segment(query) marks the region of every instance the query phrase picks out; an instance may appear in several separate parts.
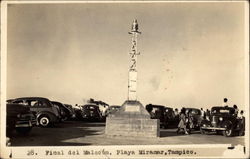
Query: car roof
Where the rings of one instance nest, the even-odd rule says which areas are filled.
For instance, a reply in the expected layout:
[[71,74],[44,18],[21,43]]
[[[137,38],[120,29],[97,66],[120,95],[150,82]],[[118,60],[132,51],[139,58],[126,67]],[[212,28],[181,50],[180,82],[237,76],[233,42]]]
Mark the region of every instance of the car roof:
[[72,108],[72,105],[70,104],[63,104],[66,106],[71,106]]
[[98,105],[94,104],[90,104],[92,103],[83,105],[83,107],[88,106],[93,106],[100,107]]
[[14,106],[12,105],[21,106],[25,106],[26,108],[26,105],[15,103],[8,103],[5,105],[10,106]]
[[173,109],[173,108],[165,106],[165,108],[169,109]]
[[111,107],[122,107],[118,105],[110,105],[112,106],[108,106]]
[[214,109],[229,109],[227,110],[231,109],[235,109],[233,107],[223,106],[215,106],[211,108]]
[[56,101],[51,101],[52,103],[56,103],[64,105],[63,103]]
[[145,106],[159,107],[164,107],[166,106],[160,105],[149,104]]
[[151,107],[160,108],[173,109],[173,108],[162,105],[149,104],[147,105],[146,106],[146,107],[151,106]]
[[201,110],[198,108],[184,108],[187,110],[193,109],[194,110]]
[[42,97],[22,97],[13,99],[14,100],[50,100],[48,98]]

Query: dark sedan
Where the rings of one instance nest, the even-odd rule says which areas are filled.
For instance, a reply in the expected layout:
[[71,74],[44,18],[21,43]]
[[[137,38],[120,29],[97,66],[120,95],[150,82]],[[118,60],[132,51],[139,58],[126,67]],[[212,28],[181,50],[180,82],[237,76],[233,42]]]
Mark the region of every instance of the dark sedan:
[[115,105],[111,105],[113,106],[109,106],[105,111],[105,115],[106,117],[110,114],[112,114],[118,111],[121,107],[122,106]]
[[35,113],[33,113],[31,112],[29,107],[23,105],[17,104],[8,104],[6,105],[7,111],[7,117],[6,132],[7,136],[11,136],[12,131],[15,130],[19,133],[24,134],[25,134],[31,131],[33,126],[35,126],[37,123]]
[[103,119],[102,115],[99,109],[99,106],[98,106],[94,104],[85,104],[87,105],[83,105],[82,108],[82,116],[83,120],[88,121],[102,121]]
[[146,109],[149,113],[152,119],[159,119],[160,121],[160,127],[166,128],[171,127],[176,127],[178,123],[178,119],[176,119],[174,113],[173,108],[162,106],[164,105],[158,105],[148,104],[147,106],[146,104]]
[[71,110],[62,103],[55,101],[50,102],[55,106],[59,107],[60,111],[60,113],[62,121],[64,121],[71,118],[73,114]]
[[198,130],[200,129],[200,125],[202,118],[201,114],[201,110],[197,108],[186,108],[186,114],[187,114],[192,118],[193,126],[194,129]]
[[29,107],[31,111],[36,112],[38,122],[40,126],[45,127],[49,126],[57,122],[59,122],[61,117],[59,111],[58,107],[53,106],[50,100],[46,98],[40,97],[23,97],[21,98],[17,98],[12,100],[11,103],[21,104]]
[[202,120],[201,125],[201,129],[200,129],[202,134],[206,134],[208,132],[216,132],[219,134],[222,132],[223,135],[227,137],[233,136],[236,132],[243,135],[244,127],[241,120],[237,118],[237,116],[235,113],[235,109],[231,107],[225,106],[226,107],[220,106],[216,106],[211,108],[211,114],[208,119],[204,120]]

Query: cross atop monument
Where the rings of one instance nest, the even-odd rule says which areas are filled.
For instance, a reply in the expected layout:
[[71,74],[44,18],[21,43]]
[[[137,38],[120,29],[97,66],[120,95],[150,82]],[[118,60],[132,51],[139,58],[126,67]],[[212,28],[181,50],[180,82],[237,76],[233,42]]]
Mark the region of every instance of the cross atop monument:
[[135,101],[137,100],[136,90],[137,88],[137,55],[141,55],[140,54],[137,50],[137,35],[142,33],[138,31],[139,27],[138,26],[137,20],[135,19],[132,24],[132,27],[130,32],[128,33],[131,34],[132,34],[132,45],[130,55],[130,61],[129,72],[128,89],[128,100]]

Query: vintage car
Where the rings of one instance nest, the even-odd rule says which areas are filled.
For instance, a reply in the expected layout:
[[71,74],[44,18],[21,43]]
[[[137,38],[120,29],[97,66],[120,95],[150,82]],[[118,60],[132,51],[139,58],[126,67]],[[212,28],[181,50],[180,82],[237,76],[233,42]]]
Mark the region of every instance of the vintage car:
[[17,98],[12,101],[12,103],[20,104],[25,105],[29,107],[31,111],[36,112],[37,121],[41,127],[47,127],[54,124],[55,123],[59,122],[61,118],[59,110],[59,108],[54,106],[53,105],[49,99],[41,97],[25,97],[21,98]]
[[171,127],[172,126],[176,127],[178,124],[178,120],[180,119],[176,119],[174,113],[173,108],[162,106],[164,105],[156,105],[148,104],[147,106],[146,104],[146,109],[149,113],[151,117],[151,119],[159,119],[160,121],[160,127],[165,128]]
[[82,118],[85,121],[102,121],[103,119],[102,115],[99,109],[99,106],[94,104],[86,104],[84,105],[83,105],[81,110]]
[[33,129],[31,128],[37,124],[35,113],[33,113],[31,112],[29,107],[23,105],[17,104],[11,104],[7,103],[6,105],[7,115],[6,133],[8,137],[10,137],[13,131],[16,130],[16,132],[22,134],[26,134],[28,133]]
[[118,111],[121,107],[121,106],[116,105],[112,105],[108,107],[105,111],[105,115],[106,117],[110,115],[108,114],[113,114]]
[[82,111],[82,106],[75,106],[77,107],[73,107],[73,109],[75,113],[75,120],[83,120]]
[[71,119],[75,119],[76,117],[76,116],[73,106],[69,104],[64,104],[71,112],[72,114]]
[[192,118],[193,119],[192,122],[193,120],[194,129],[199,130],[200,128],[200,124],[202,120],[201,111],[200,109],[194,108],[185,108],[186,110],[186,114],[189,113],[189,114]]
[[211,115],[206,119],[201,121],[201,125],[200,130],[202,134],[205,134],[212,131],[218,133],[216,134],[220,134],[222,132],[224,136],[228,137],[233,136],[236,132],[240,133],[244,130],[242,124],[241,120],[237,118],[237,116],[235,113],[235,109],[231,107],[225,106],[226,107],[220,106],[216,106],[211,108]]
[[71,110],[68,108],[62,103],[55,101],[51,101],[51,102],[54,106],[59,107],[61,119],[61,121],[64,121],[71,118],[73,114]]
[[179,121],[179,115],[177,118],[175,115],[173,108],[167,107],[165,107],[165,111],[166,121],[167,123],[165,127],[167,128],[169,127],[173,127],[171,128],[175,127],[175,129],[178,125]]

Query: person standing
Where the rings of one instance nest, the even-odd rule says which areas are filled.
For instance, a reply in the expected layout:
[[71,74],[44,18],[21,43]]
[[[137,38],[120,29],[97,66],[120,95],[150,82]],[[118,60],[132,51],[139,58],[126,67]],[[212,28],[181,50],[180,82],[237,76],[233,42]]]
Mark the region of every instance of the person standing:
[[175,108],[174,113],[175,116],[178,116],[179,114],[178,110],[179,109]]
[[206,112],[206,120],[210,120],[209,119],[211,113],[209,109],[207,109]]
[[210,116],[210,110],[208,108],[206,111],[207,116]]
[[185,133],[185,134],[189,135],[188,134],[186,127],[186,115],[185,114],[186,110],[187,109],[183,108],[181,110],[180,116],[180,120],[178,125],[177,134],[183,129]]
[[191,134],[191,131],[194,127],[194,119],[192,115],[192,110],[189,110],[187,113],[187,124],[186,125],[188,126],[186,126],[188,130],[188,133]]
[[238,105],[233,105],[233,107],[235,110],[234,115],[237,117],[239,110],[237,106]]
[[204,119],[205,119],[205,110],[204,112],[203,108],[199,109],[201,110],[201,118]]
[[225,98],[224,97],[222,106],[228,106],[228,100],[229,99]]
[[238,119],[240,119],[239,123],[240,121],[240,129],[239,134],[240,136],[244,136],[245,134],[245,122],[244,111],[242,110],[241,109]]
[[106,116],[105,115],[106,110],[108,106],[104,105],[99,105],[99,109],[101,113],[102,117]]
[[241,110],[238,118],[241,119],[246,118],[244,116],[244,112],[245,111]]

